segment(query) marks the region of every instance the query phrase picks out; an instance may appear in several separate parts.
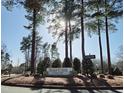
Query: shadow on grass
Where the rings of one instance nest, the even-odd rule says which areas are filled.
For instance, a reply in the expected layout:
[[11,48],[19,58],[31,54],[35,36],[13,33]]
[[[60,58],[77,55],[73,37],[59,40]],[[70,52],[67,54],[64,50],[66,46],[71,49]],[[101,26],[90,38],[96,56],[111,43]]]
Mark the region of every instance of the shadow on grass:
[[[92,84],[91,83],[90,79],[88,77],[84,76],[77,77],[80,79],[84,82],[84,86],[87,87],[91,87]],[[96,93],[92,90],[94,89],[85,89],[89,92],[87,93]],[[88,82],[89,80],[90,82]]]
[[44,84],[45,78],[43,77],[41,78],[33,78],[32,83],[33,81],[33,85],[36,87],[31,87],[31,90],[37,90],[42,89],[42,87]]
[[96,88],[96,86],[99,87],[105,87],[110,88],[111,86],[105,79],[101,78],[96,78],[98,79],[93,79],[92,83]]
[[[101,78],[93,79],[92,83],[90,80],[90,79],[84,76],[80,77],[77,77],[82,80],[85,87],[89,87],[93,86],[97,88],[93,89],[91,88],[90,90],[89,88],[85,90],[89,92],[87,93],[95,93],[95,91],[97,91],[102,90],[97,87],[105,87],[105,90],[109,90],[114,93],[122,93],[120,92],[115,90],[117,89],[111,89],[111,85],[107,83],[107,81],[105,79]],[[32,87],[31,90],[38,90],[38,93],[55,93],[53,92],[63,93],[62,89],[58,89],[58,88],[54,90],[55,89],[50,88],[49,90],[47,87],[47,89],[43,88],[43,86],[45,82],[45,78],[41,77],[43,78],[35,78],[31,81],[35,83],[32,84],[37,87]],[[68,84],[64,86],[66,87],[65,88],[71,92],[69,93],[83,93],[79,90],[81,89],[79,89],[75,87],[75,88],[72,86],[77,86],[79,84],[77,83],[76,82],[73,77],[68,77],[67,80]],[[43,90],[45,89],[45,91]]]
[[91,82],[88,82],[88,80],[91,80],[85,76],[78,76],[80,77],[76,77],[80,79],[84,82],[84,86],[87,87],[91,86]]
[[[108,81],[102,78],[98,78],[93,80],[94,82],[91,83],[96,87],[106,87],[106,90],[109,90],[113,93],[123,93],[115,90],[117,89],[111,89],[112,86],[107,82]],[[90,90],[89,89],[90,93],[96,93],[92,91],[94,90]]]
[[[68,82],[69,87],[70,86],[76,86],[77,85],[73,77],[69,77],[67,80]],[[82,93],[76,89],[78,88],[72,88],[70,87],[68,90],[72,93]]]

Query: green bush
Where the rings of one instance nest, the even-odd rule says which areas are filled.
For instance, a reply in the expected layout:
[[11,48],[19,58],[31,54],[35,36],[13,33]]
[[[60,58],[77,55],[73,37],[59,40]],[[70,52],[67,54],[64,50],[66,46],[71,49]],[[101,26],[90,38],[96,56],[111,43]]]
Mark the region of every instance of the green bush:
[[109,79],[113,79],[115,78],[111,75],[108,75],[107,78]]
[[81,67],[80,63],[81,63],[79,59],[78,58],[74,58],[73,62],[73,66],[74,70],[78,73],[82,72],[81,71],[80,67]]
[[116,66],[113,70],[112,68],[112,75],[122,75],[122,74],[121,70],[117,67]]
[[53,69],[54,68],[61,67],[61,60],[60,59],[56,59],[52,64]]
[[29,77],[30,75],[26,73],[27,74],[24,74],[25,77]]
[[72,67],[72,64],[69,58],[65,58],[63,63],[63,67]]
[[86,74],[90,74],[90,75],[94,73],[95,69],[94,68],[93,61],[92,63],[91,59],[84,59],[82,63],[83,73]]
[[36,79],[40,78],[40,74],[34,74],[34,78]]
[[104,74],[100,74],[99,77],[101,78],[105,78],[105,75]]
[[91,78],[93,79],[97,79],[97,75],[93,73],[92,75],[91,73]]
[[51,58],[48,57],[44,58],[44,60],[40,61],[37,67],[37,72],[41,74],[43,74],[44,70],[45,72],[46,70],[50,65],[50,59]]

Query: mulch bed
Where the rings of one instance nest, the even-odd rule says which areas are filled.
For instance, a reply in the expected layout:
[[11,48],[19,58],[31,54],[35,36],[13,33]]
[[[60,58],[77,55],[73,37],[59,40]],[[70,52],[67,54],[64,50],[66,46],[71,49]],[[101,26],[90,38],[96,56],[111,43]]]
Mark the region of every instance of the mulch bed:
[[123,87],[123,77],[121,76],[115,76],[114,79],[108,79],[107,76],[104,78],[102,78],[98,77],[97,79],[93,79],[91,83],[91,80],[85,76],[75,77],[65,77],[67,78],[61,77],[47,77],[35,78],[32,76],[28,77],[22,76],[18,77],[10,78],[5,79],[3,77],[1,80],[1,84],[6,85],[10,85],[29,86],[33,87],[34,86],[41,86],[39,87],[45,86],[49,86],[49,87],[54,85],[55,86],[59,87],[60,86],[67,87],[71,86],[74,87],[72,86],[81,87]]

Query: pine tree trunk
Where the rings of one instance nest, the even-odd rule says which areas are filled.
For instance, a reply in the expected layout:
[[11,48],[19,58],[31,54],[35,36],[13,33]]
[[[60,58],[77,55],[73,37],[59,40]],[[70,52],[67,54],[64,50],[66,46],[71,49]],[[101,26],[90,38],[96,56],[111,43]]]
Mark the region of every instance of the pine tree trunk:
[[[98,19],[98,30],[99,42],[100,55],[101,66],[101,70],[103,74],[104,73],[104,69],[103,71],[104,68],[103,67],[103,61],[102,48],[101,35],[100,24],[99,20],[100,22],[100,19]],[[97,12],[99,12],[99,4],[97,4]],[[97,2],[99,2],[98,0]]]
[[68,58],[68,46],[67,33],[67,21],[66,19],[66,23],[65,32],[65,58]]
[[108,25],[107,16],[105,18],[106,31],[106,38],[107,50],[107,56],[108,66],[109,74],[111,74],[111,61],[110,52],[109,39],[108,29]]
[[26,74],[26,70],[27,68],[26,69],[27,59],[27,50],[25,53],[25,72]]
[[[111,74],[111,64],[110,51],[109,40],[108,27],[108,19],[106,14],[105,18],[105,22],[106,32],[106,39],[107,51],[107,56],[108,66],[109,74]],[[106,4],[108,2],[105,0],[105,12],[107,12]]]
[[36,10],[34,8],[33,13],[33,25],[32,38],[32,45],[31,58],[31,74],[34,74],[35,72],[35,37],[36,23]]
[[67,0],[66,0],[65,5],[66,8],[65,13],[65,58],[68,58],[68,38],[67,40],[68,36],[67,35],[68,31],[67,26],[68,28],[67,21]]
[[[81,46],[82,50],[81,48],[82,56],[82,61],[83,62],[83,61],[85,58],[85,47],[84,34],[84,7],[83,0],[81,0],[82,7],[81,8],[82,12],[81,10]],[[82,64],[83,64],[82,62],[81,64],[81,73],[83,73],[83,65]]]
[[30,51],[30,49],[28,47],[28,57],[27,68],[29,68],[29,67],[30,55],[29,57],[30,53],[29,55]]
[[98,30],[99,42],[100,54],[101,67],[102,74],[103,72],[104,74],[103,67],[103,61],[102,48],[101,37],[101,33],[99,23],[99,18],[98,21]]
[[83,0],[81,0],[82,6],[81,21],[81,42],[82,54],[82,58],[83,60],[85,56],[85,52],[84,41],[84,19],[83,14],[84,16],[84,11]]
[[71,34],[72,36],[71,31],[71,23],[69,19],[69,29],[70,33],[69,31],[70,35],[70,60],[72,63],[72,45]]

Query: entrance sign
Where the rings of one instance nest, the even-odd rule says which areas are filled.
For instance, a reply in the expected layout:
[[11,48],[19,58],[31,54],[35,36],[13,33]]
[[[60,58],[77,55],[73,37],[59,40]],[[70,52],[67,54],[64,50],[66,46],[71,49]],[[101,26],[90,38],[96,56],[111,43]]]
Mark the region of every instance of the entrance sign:
[[85,59],[95,59],[95,55],[87,55],[86,54]]
[[50,76],[67,76],[72,74],[73,70],[72,68],[47,68],[47,75]]

